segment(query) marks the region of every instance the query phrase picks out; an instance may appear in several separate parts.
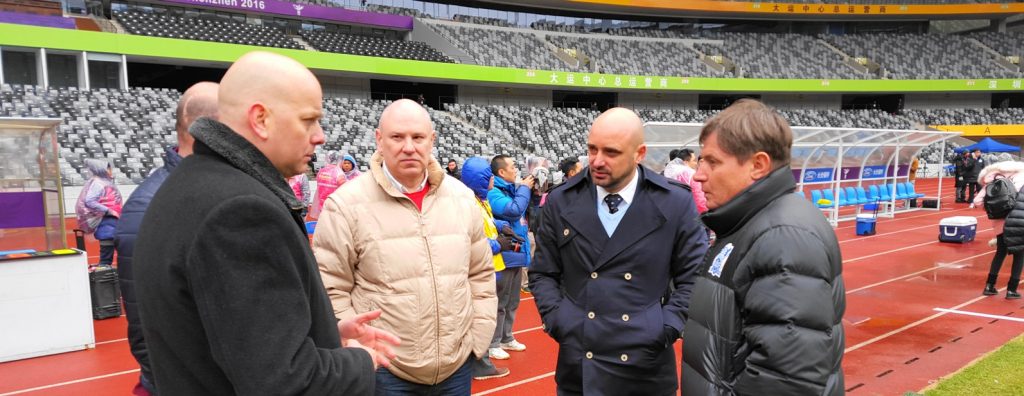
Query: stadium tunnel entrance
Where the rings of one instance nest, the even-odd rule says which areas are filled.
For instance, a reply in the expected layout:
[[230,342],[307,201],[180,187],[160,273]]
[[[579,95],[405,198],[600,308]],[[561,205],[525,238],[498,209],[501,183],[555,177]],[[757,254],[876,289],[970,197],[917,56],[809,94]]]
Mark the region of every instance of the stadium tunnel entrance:
[[567,91],[558,90],[554,90],[552,94],[552,103],[554,108],[586,108],[598,111],[603,111],[608,109],[617,105],[618,97],[616,93],[612,92]]
[[457,103],[457,85],[387,80],[370,79],[371,100],[396,100],[404,98],[414,100],[435,109],[444,110],[443,104]]
[[863,109],[879,109],[887,112],[891,114],[895,114],[901,111],[904,106],[904,95],[900,94],[889,94],[885,95],[842,95],[842,110]]
[[130,86],[158,88],[170,88],[182,92],[195,83],[202,81],[209,81],[216,82],[220,81],[226,71],[226,68],[220,68],[193,66],[172,65],[136,62],[128,62],[127,70]]

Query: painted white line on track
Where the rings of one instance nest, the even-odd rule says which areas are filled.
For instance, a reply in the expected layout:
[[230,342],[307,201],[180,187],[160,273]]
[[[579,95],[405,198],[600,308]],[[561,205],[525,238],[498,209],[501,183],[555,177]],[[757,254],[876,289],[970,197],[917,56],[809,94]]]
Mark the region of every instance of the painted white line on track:
[[[927,245],[943,243],[937,240],[936,241],[932,241],[890,250],[869,255],[846,260],[843,260],[843,264],[864,259],[878,256],[900,251],[907,250]],[[976,233],[979,233],[994,230],[991,228],[980,230],[976,230]]]
[[[860,241],[873,238],[878,237],[895,234],[900,234],[908,231],[920,229],[924,228],[935,227],[940,225],[938,222],[933,224],[925,225],[924,226],[914,227],[886,233],[881,233],[869,236],[858,236],[843,240],[840,240],[839,243],[843,243],[856,241]],[[985,216],[983,215],[981,216],[973,216],[976,218],[980,218]]]
[[113,373],[91,377],[70,381],[53,384],[37,387],[19,390],[7,393],[0,394],[0,396],[8,396],[43,390],[48,389],[85,382],[111,377],[140,372],[140,369],[134,369]]
[[949,313],[980,317],[1003,320],[1018,322],[1024,323],[1024,318],[1011,317],[1007,316],[987,314],[975,312],[968,311],[964,311],[952,309],[934,308],[935,311]]
[[904,279],[924,273],[934,271],[941,269],[957,267],[954,264],[964,261],[991,254],[995,251],[988,251],[988,252],[972,256],[955,261],[951,263],[943,264],[912,273],[871,284],[847,291],[846,294],[850,294],[885,284]]
[[[846,349],[843,353],[848,353],[872,344],[915,327],[939,317],[946,315],[948,312],[940,312],[899,328],[878,336],[855,345]],[[984,299],[989,296],[980,296],[967,301],[952,308],[953,309],[958,309]],[[1006,289],[1004,287],[998,290],[1001,291]]]
[[129,339],[125,338],[120,338],[122,339],[117,339],[99,342],[96,342],[95,345],[99,345],[115,343],[127,341]]
[[536,326],[538,327],[529,328],[511,332],[514,335],[529,332],[543,329],[543,327],[541,326]]
[[484,391],[472,394],[472,396],[481,396],[490,394],[498,392],[507,389],[538,380],[549,377],[554,376],[555,372],[553,371],[547,373],[508,384]]

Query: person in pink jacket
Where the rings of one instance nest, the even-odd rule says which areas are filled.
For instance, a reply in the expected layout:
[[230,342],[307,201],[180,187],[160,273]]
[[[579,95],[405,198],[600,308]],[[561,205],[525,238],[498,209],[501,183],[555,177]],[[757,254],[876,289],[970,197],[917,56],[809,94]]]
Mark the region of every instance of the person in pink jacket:
[[675,155],[670,154],[670,161],[666,166],[663,173],[666,178],[683,183],[691,187],[692,193],[699,213],[702,214],[708,211],[707,201],[702,189],[701,183],[693,180],[693,175],[695,174],[698,162],[696,153],[689,149],[682,149],[675,152]]
[[90,159],[84,161],[87,168],[92,175],[83,187],[75,206],[78,223],[78,228],[87,233],[93,233],[95,238],[100,242],[100,253],[99,266],[112,266],[115,251],[114,242],[114,236],[118,220],[122,210],[122,196],[114,183],[113,170],[109,162],[104,159]]
[[[1008,178],[1018,190],[1024,185],[1024,162],[1012,161],[1005,161],[992,164],[981,170],[978,179],[982,187],[973,202],[973,207],[983,207],[985,196],[985,186],[992,182],[997,178]],[[990,247],[994,245],[997,249],[990,266],[988,277],[982,295],[994,295],[998,293],[995,286],[1000,269],[1008,251],[1007,244],[1004,239],[1004,231],[1005,219],[991,219],[993,229],[998,237],[989,242]],[[1021,273],[1024,268],[1024,253],[1012,253],[1012,263],[1011,272],[1007,287],[1006,299],[1018,299],[1022,297],[1017,290],[1020,280]]]
[[348,179],[344,171],[339,164],[341,160],[341,155],[339,151],[332,150],[327,152],[327,165],[320,169],[316,176],[317,190],[317,199],[311,210],[311,218],[314,220],[318,219],[319,215],[328,196],[344,184]]

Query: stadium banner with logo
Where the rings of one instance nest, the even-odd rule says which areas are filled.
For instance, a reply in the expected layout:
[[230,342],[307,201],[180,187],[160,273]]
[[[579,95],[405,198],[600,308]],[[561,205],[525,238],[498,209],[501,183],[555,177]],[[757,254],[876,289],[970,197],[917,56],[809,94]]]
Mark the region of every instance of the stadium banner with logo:
[[1024,124],[1008,124],[1004,125],[933,125],[930,127],[945,131],[956,131],[963,132],[963,136],[1020,136],[1024,135]]
[[1010,1],[956,4],[915,4],[909,0],[904,4],[834,4],[778,2],[703,0],[569,0],[570,2],[620,6],[634,9],[641,8],[703,13],[730,13],[783,14],[789,17],[798,16],[835,17],[844,16],[873,16],[884,17],[888,16],[963,15],[986,15],[1003,14],[1008,15],[1024,12],[1024,4]]
[[[266,47],[126,34],[64,29],[0,23],[0,46],[55,49],[125,55],[129,57],[193,60],[229,64],[244,54],[256,49],[278,53],[292,58],[315,70],[334,71],[372,76],[405,77],[440,80],[445,82],[462,81],[544,87],[570,87],[583,90],[593,89],[622,91],[641,90],[651,91],[740,92],[746,93],[757,92],[839,93],[860,92],[982,92],[1021,91],[1023,79],[864,80],[726,78],[711,78],[680,76],[652,76],[570,72],[434,62]],[[192,0],[175,0],[180,3]]]
[[328,7],[311,4],[301,4],[277,0],[162,0],[170,3],[226,9],[247,12],[267,13],[306,19],[310,18],[347,23],[406,30],[411,30],[413,26],[413,17],[345,9],[338,7]]

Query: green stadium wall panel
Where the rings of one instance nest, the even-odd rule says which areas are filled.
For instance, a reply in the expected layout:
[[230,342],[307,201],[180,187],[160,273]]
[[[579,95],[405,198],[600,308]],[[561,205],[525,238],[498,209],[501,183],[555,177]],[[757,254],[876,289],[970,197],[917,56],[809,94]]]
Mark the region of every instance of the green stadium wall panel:
[[765,92],[834,93],[859,92],[991,92],[1022,91],[1022,79],[875,80],[767,79],[708,78],[677,76],[639,76],[538,70],[418,61],[277,48],[259,47],[234,44],[52,28],[0,23],[0,46],[12,46],[121,54],[132,56],[231,63],[245,53],[255,50],[275,52],[294,58],[311,69],[365,74],[369,77],[406,77],[430,80],[449,80],[558,88],[569,88],[624,91]]

